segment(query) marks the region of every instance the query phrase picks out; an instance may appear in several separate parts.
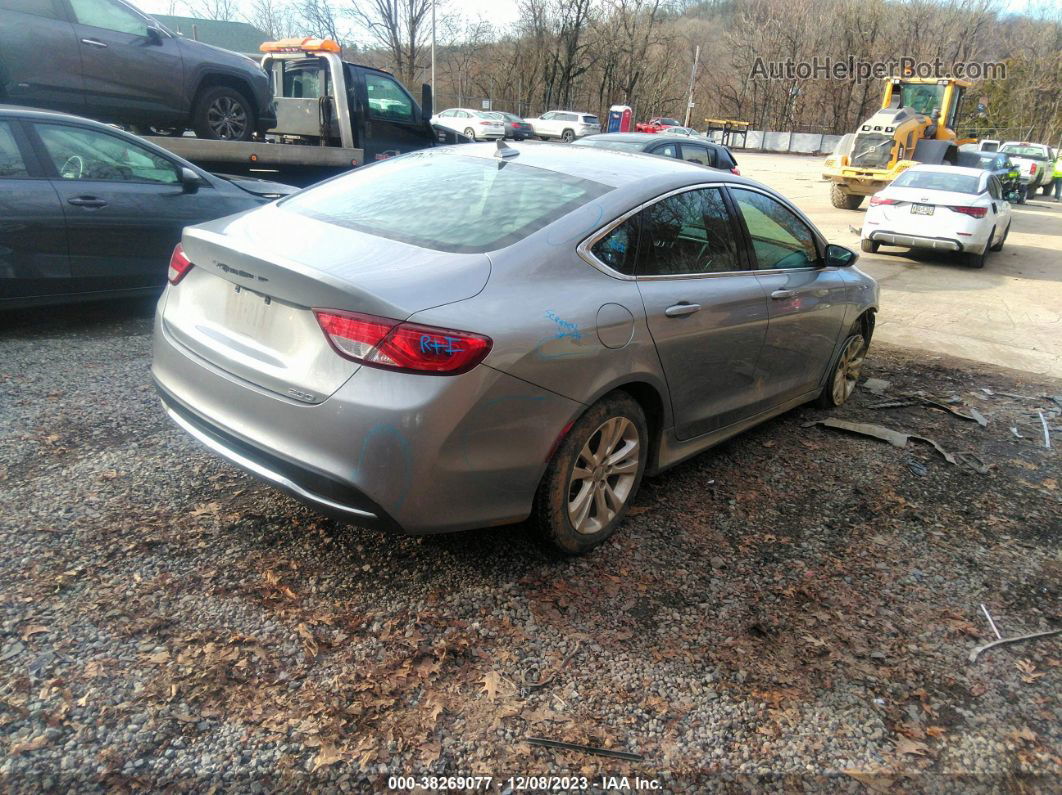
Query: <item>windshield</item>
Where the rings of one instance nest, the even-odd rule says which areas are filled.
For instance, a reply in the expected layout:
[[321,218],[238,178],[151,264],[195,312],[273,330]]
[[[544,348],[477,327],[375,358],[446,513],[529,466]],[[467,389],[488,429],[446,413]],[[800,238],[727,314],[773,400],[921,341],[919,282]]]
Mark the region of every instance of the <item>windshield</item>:
[[304,191],[281,202],[282,208],[336,225],[430,249],[458,253],[482,253],[510,245],[612,189],[608,186],[552,171],[494,158],[470,157],[442,150],[435,152],[414,152],[374,164]]
[[910,84],[902,86],[902,106],[911,108],[922,115],[930,115],[934,109],[939,110],[942,106],[943,95],[945,86],[932,84]]
[[893,181],[892,185],[896,187],[904,187],[974,194],[978,193],[979,176],[932,171],[919,171],[909,170],[904,172]]
[[598,125],[599,121],[597,117],[592,115],[585,115],[581,117],[583,123],[589,125]]
[[891,158],[893,140],[890,136],[874,133],[860,135],[856,137],[851,158],[851,165],[861,167],[883,167],[887,166]]

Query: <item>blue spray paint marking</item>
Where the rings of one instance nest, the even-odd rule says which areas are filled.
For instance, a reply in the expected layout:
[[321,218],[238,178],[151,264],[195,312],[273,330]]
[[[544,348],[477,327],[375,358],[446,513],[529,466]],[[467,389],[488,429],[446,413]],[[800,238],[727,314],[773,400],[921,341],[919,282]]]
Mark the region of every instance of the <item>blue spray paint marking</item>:
[[456,353],[463,352],[465,349],[453,345],[460,340],[447,336],[442,338],[441,340],[431,335],[425,334],[420,336],[419,345],[421,353],[433,353],[437,355],[443,353],[450,356]]
[[355,471],[362,471],[370,444],[376,436],[388,435],[394,438],[403,460],[403,470],[400,477],[401,487],[398,497],[390,507],[397,512],[403,504],[411,487],[412,461],[411,447],[409,441],[399,428],[389,423],[377,423],[366,433]]
[[545,314],[547,318],[551,319],[558,325],[560,329],[555,336],[556,339],[562,339],[569,336],[573,341],[577,341],[581,339],[582,335],[577,324],[562,319],[552,310],[547,310]]

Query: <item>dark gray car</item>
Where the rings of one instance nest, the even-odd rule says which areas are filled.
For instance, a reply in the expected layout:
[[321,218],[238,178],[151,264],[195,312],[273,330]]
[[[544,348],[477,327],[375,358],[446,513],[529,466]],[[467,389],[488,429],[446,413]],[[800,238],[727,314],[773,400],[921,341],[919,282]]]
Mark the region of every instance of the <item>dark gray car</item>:
[[186,229],[178,262],[157,313],[153,374],[172,419],[217,453],[319,508],[353,521],[424,534],[533,519],[548,539],[567,553],[584,552],[607,538],[621,521],[642,479],[796,405],[818,398],[825,407],[844,403],[854,388],[873,327],[878,291],[873,280],[853,267],[857,254],[829,243],[794,205],[760,183],[675,160],[592,148],[532,143],[437,147],[372,164],[250,213]]
[[228,178],[210,173],[131,134],[97,122],[57,113],[0,105],[0,309],[157,292],[165,282],[167,264],[183,227],[254,208],[296,191],[293,187],[251,178]]
[[105,121],[147,128],[182,130],[190,127],[202,138],[244,140],[277,124],[267,76],[255,62],[239,54],[180,37],[122,0],[0,0],[0,102],[52,109]]
[[575,145],[626,151],[640,152],[682,160],[740,175],[736,160],[728,147],[703,139],[682,135],[669,135],[665,133],[636,133],[606,133],[584,137],[574,142]]

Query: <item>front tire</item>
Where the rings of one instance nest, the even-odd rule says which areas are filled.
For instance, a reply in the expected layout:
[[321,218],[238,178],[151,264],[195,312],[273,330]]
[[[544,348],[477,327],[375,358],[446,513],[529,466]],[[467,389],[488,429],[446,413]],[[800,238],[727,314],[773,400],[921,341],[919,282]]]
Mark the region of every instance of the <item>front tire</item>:
[[817,400],[818,407],[833,408],[843,405],[851,395],[859,379],[867,348],[866,340],[861,333],[853,333],[845,341],[829,378]]
[[581,555],[604,542],[622,521],[639,488],[644,473],[649,445],[648,429],[644,414],[638,403],[624,392],[613,392],[591,406],[573,426],[558,448],[547,468],[535,497],[531,518],[541,536],[555,549],[566,555]]
[[839,209],[857,210],[863,202],[863,195],[850,194],[843,190],[840,185],[834,184],[831,188],[831,192],[830,196],[832,205]]
[[881,243],[867,238],[861,238],[860,245],[861,251],[868,253],[875,253],[879,250]]
[[245,141],[250,140],[256,128],[257,120],[251,103],[242,93],[226,86],[216,86],[202,90],[194,105],[192,120],[197,137],[212,140],[226,140]]

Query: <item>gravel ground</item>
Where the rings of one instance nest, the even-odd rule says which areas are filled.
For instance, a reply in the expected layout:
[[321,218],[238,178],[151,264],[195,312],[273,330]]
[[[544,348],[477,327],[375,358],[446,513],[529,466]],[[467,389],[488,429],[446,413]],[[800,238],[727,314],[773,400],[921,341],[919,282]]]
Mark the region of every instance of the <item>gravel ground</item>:
[[[800,408],[645,483],[633,514],[614,539],[584,559],[553,560],[522,526],[423,539],[395,538],[325,519],[206,453],[162,416],[149,379],[150,305],[139,302],[10,314],[0,321],[0,785],[10,791],[105,789],[284,791],[298,789],[385,790],[390,776],[492,775],[494,792],[519,775],[584,775],[600,791],[602,775],[640,777],[663,790],[1051,790],[1061,771],[1058,637],[990,650],[972,665],[968,652],[993,638],[977,606],[986,602],[1006,636],[1059,627],[1060,432],[1045,450],[1036,409],[1059,427],[1059,381],[876,345],[864,374],[891,382],[881,397],[863,388],[837,413]],[[911,441],[906,449],[805,423],[830,416],[885,425],[932,437],[948,450],[974,452],[991,466],[986,474],[948,463],[931,447]],[[890,397],[919,391],[943,400],[956,396],[989,419],[986,427],[922,405],[872,410]],[[645,759],[628,761],[528,745],[529,735],[628,751]]]

